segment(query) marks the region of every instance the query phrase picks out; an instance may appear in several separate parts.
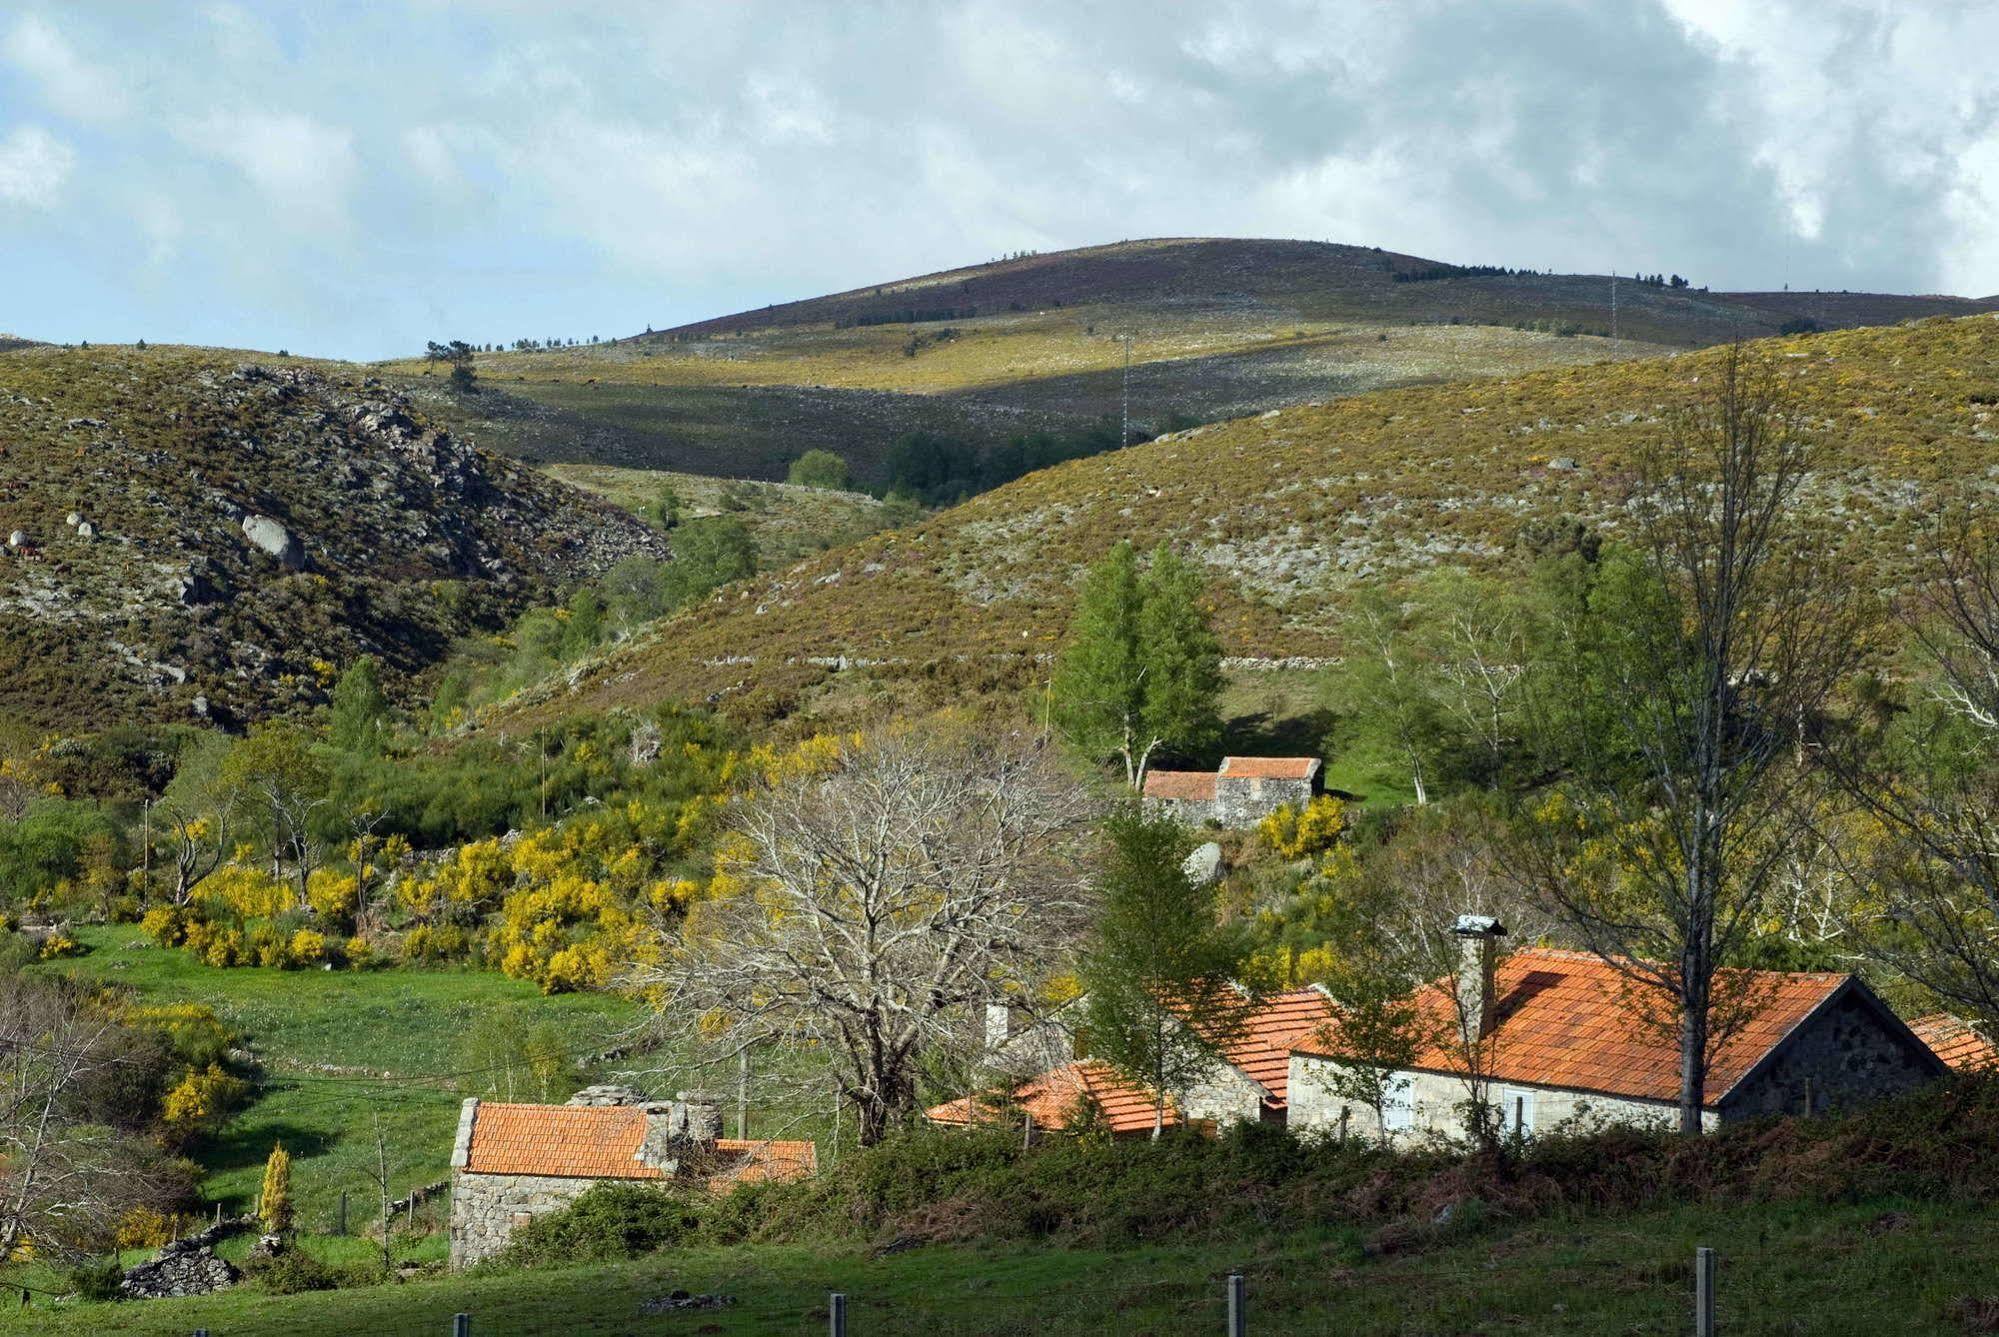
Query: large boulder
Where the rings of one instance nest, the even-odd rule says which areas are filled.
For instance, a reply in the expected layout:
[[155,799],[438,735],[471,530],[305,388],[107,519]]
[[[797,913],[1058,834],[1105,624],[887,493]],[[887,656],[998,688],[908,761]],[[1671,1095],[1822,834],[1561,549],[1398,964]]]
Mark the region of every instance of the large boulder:
[[1223,853],[1219,843],[1207,842],[1194,849],[1183,862],[1183,871],[1194,885],[1204,887],[1220,880],[1224,869]]
[[296,571],[304,568],[305,558],[304,547],[285,525],[273,518],[252,513],[242,519],[242,530],[251,544],[290,570]]

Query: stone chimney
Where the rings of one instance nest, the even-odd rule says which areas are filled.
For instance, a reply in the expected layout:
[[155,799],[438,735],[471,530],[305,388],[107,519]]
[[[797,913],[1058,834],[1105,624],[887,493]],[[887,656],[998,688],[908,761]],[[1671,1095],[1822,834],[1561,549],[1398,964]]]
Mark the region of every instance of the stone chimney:
[[985,1048],[989,1054],[996,1054],[1007,1044],[1012,1034],[1012,1008],[1004,1003],[988,1003],[985,1008],[984,1027]]
[[676,1092],[673,1113],[677,1135],[688,1141],[705,1144],[712,1143],[722,1136],[723,1128],[723,1102],[721,1097],[712,1093],[693,1091]]
[[1459,938],[1460,951],[1457,979],[1458,1001],[1464,1040],[1469,1044],[1490,1035],[1495,1019],[1496,995],[1495,976],[1498,940],[1506,934],[1506,928],[1494,917],[1461,913],[1450,931]]
[[708,1093],[682,1091],[671,1101],[648,1101],[640,1105],[645,1117],[645,1133],[634,1159],[670,1175],[680,1174],[685,1163],[698,1168],[704,1163],[703,1154],[712,1150],[722,1131],[723,1118],[720,1098]]

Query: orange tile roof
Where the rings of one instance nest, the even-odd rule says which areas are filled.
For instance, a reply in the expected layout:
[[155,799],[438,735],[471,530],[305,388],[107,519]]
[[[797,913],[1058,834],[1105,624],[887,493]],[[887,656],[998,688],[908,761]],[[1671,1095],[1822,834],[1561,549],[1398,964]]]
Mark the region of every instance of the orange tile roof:
[[1963,1071],[1983,1070],[1999,1066],[1999,1048],[1962,1018],[1946,1013],[1937,1013],[1918,1018],[1909,1023],[1911,1030],[1951,1069]]
[[1321,764],[1316,757],[1250,757],[1230,756],[1223,759],[1219,774],[1231,778],[1251,778],[1297,780],[1310,779]]
[[645,1111],[633,1106],[568,1106],[480,1102],[476,1110],[464,1169],[476,1173],[592,1178],[663,1179],[662,1171],[635,1159],[646,1134]]
[[1278,993],[1264,1000],[1251,1015],[1242,1036],[1225,1051],[1228,1061],[1270,1092],[1270,1105],[1283,1108],[1288,1098],[1289,1055],[1293,1042],[1327,1023],[1333,1014],[1326,993],[1310,987]]
[[720,1197],[742,1183],[785,1182],[812,1176],[817,1171],[816,1144],[810,1141],[717,1139],[715,1146],[718,1153],[739,1156],[737,1161],[712,1175],[708,1182],[709,1191]]
[[1169,771],[1153,770],[1147,772],[1143,790],[1145,797],[1160,799],[1210,801],[1214,799],[1216,791],[1216,775],[1208,772]]
[[[1497,1005],[1494,1026],[1486,1041],[1485,1064],[1494,1080],[1598,1093],[1630,1099],[1672,1101],[1678,1092],[1678,1043],[1669,1028],[1647,1021],[1643,986],[1595,955],[1538,948],[1521,950],[1501,959],[1496,970]],[[1752,1015],[1719,1045],[1710,1062],[1704,1104],[1714,1106],[1811,1013],[1854,979],[1846,974],[1748,971]],[[1456,1007],[1448,988],[1439,981],[1425,987],[1418,1003],[1437,1028],[1455,1026]],[[1411,1066],[1424,1071],[1462,1072],[1464,1065],[1455,1045],[1430,1045]],[[1323,1028],[1294,1042],[1294,1052],[1338,1058],[1338,1038]]]
[[[1022,1084],[1014,1093],[1014,1100],[1044,1129],[1070,1128],[1080,1104],[1093,1105],[1113,1135],[1151,1131],[1155,1117],[1155,1100],[1150,1092],[1120,1077],[1106,1065],[1096,1060],[1082,1060],[1060,1065]],[[993,1116],[964,1098],[929,1108],[925,1116],[934,1123],[960,1126]],[[1164,1112],[1164,1126],[1177,1126],[1180,1116],[1170,1099]]]
[[[576,1106],[480,1102],[476,1105],[464,1169],[471,1173],[600,1179],[657,1180],[668,1177],[661,1169],[636,1159],[646,1133],[646,1111],[635,1106]],[[816,1147],[813,1142],[718,1139],[713,1146],[721,1156],[733,1158],[712,1173],[707,1184],[711,1192],[726,1193],[738,1183],[797,1179],[816,1172]]]

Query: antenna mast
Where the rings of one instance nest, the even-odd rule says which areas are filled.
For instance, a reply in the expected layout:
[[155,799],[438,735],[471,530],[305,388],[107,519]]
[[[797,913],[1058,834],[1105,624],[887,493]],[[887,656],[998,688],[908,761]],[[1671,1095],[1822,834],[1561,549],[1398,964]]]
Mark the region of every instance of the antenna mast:
[[1121,426],[1120,449],[1130,445],[1129,416],[1129,374],[1131,363],[1131,352],[1132,336],[1128,331],[1121,335],[1124,347],[1124,360],[1121,393]]
[[1617,275],[1613,272],[1610,277],[1611,319],[1611,338],[1613,345],[1613,353],[1618,339],[1618,302]]

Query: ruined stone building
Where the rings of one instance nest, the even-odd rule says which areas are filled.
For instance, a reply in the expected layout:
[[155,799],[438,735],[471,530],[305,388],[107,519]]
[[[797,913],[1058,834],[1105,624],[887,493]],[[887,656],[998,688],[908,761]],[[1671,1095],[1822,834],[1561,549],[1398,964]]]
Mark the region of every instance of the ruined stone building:
[[451,1161],[450,1264],[457,1269],[502,1251],[514,1231],[537,1215],[567,1206],[594,1184],[606,1181],[632,1181],[722,1195],[741,1182],[799,1179],[817,1171],[816,1148],[812,1142],[722,1139],[720,1103],[690,1092],[671,1102],[647,1101],[629,1089],[597,1087],[581,1093],[567,1105],[513,1104],[469,1099],[464,1102]]

